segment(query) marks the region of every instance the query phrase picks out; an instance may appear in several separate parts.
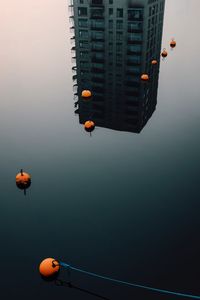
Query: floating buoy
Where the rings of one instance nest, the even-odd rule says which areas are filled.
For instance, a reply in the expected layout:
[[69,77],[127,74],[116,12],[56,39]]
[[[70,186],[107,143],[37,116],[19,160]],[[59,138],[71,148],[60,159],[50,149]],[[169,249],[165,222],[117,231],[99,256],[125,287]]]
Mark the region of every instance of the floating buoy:
[[151,61],[152,66],[153,65],[157,65],[158,61],[154,59],[154,60]]
[[16,184],[19,189],[25,190],[30,187],[31,183],[31,176],[27,173],[23,172],[22,168],[20,172],[20,174],[19,172],[16,176]]
[[81,95],[84,99],[88,99],[91,98],[92,94],[90,90],[83,90],[81,94]]
[[147,80],[148,82],[149,78],[148,74],[142,74],[141,76],[141,80],[146,82]]
[[49,279],[53,278],[57,276],[60,269],[60,265],[58,261],[57,261],[53,258],[46,258],[41,262],[39,267],[39,271],[42,277]]
[[175,48],[176,46],[176,42],[173,38],[170,42],[170,46],[171,48]]
[[89,120],[85,122],[84,125],[84,129],[88,132],[92,132],[95,128],[95,123],[93,121]]
[[167,57],[168,53],[165,48],[164,48],[161,54],[161,55],[163,58]]

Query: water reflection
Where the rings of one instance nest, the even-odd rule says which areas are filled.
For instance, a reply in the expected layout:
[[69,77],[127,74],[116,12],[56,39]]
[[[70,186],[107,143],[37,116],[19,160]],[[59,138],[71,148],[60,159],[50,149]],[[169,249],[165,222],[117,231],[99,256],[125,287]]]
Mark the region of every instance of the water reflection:
[[[71,29],[74,30],[74,35],[71,39],[74,44],[72,47],[73,59],[75,64],[72,69],[74,73],[73,77],[75,94],[75,111],[79,116],[79,120],[81,124],[85,123],[89,119],[93,120],[97,126],[124,131],[136,132],[140,132],[152,115],[156,107],[162,34],[164,11],[164,0],[145,0],[141,1],[129,0],[126,1],[122,0],[106,1],[102,0],[83,0],[71,2],[72,17],[71,15],[72,25]],[[94,96],[91,101],[82,101],[81,92],[86,89],[91,90]],[[143,73],[147,73],[150,79],[148,83],[141,82],[141,76]],[[157,61],[157,64],[151,64],[152,60]]]
[[89,295],[94,296],[101,299],[108,300],[112,300],[108,298],[94,292],[90,291],[91,290],[81,288],[75,285],[70,282],[65,281],[60,279],[59,279],[55,281],[55,285],[60,286],[58,287],[63,287],[72,288],[78,291],[80,291]]

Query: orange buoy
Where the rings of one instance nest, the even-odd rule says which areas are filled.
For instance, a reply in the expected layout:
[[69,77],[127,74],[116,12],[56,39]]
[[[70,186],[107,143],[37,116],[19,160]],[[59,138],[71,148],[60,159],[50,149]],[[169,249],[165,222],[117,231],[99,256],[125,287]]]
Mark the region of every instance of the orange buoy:
[[146,82],[147,81],[149,80],[149,75],[147,74],[142,74],[141,76],[141,80]]
[[81,94],[81,95],[84,99],[88,99],[91,98],[92,94],[90,90],[83,90]]
[[40,263],[39,267],[39,271],[42,277],[47,278],[52,278],[58,275],[59,269],[60,271],[60,266],[58,261],[57,261],[53,258],[46,258]]
[[24,190],[30,187],[31,183],[31,176],[27,173],[23,172],[22,168],[20,172],[20,174],[19,172],[16,176],[16,184],[19,189],[23,189]]
[[170,42],[170,46],[171,48],[175,48],[176,46],[176,42],[173,38]]
[[152,66],[153,65],[157,65],[158,61],[154,59],[151,61]]
[[89,120],[84,123],[84,127],[87,132],[92,132],[95,128],[95,123],[93,121]]
[[165,48],[164,48],[161,54],[161,55],[163,58],[167,57],[168,53]]

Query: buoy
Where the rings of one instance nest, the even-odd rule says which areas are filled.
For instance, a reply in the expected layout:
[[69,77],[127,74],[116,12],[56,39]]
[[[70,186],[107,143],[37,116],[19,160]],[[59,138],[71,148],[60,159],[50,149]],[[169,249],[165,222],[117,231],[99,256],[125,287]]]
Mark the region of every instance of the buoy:
[[142,74],[141,76],[141,80],[146,82],[147,80],[148,82],[149,78],[148,74]]
[[164,48],[161,54],[161,55],[163,58],[167,57],[168,53],[165,48]]
[[89,120],[84,123],[84,127],[87,132],[92,132],[95,128],[95,123],[93,121]]
[[154,59],[154,60],[151,61],[152,66],[153,65],[157,65],[158,61]]
[[58,261],[53,258],[46,258],[41,262],[39,267],[39,271],[42,277],[46,278],[48,279],[53,278],[57,276],[60,269],[60,265]]
[[20,172],[20,174],[19,172],[16,176],[16,184],[19,189],[25,190],[30,187],[31,183],[31,176],[27,173],[23,172],[22,168]]
[[171,48],[175,48],[176,46],[176,42],[173,38],[170,42],[170,46]]
[[81,95],[84,99],[88,99],[91,98],[92,94],[90,90],[83,90],[81,94]]

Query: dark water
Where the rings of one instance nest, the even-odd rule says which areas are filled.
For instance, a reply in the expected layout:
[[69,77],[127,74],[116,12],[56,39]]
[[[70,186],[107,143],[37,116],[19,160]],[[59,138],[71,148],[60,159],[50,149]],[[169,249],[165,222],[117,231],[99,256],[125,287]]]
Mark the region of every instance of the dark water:
[[[116,278],[171,290],[200,294],[199,280],[200,276],[199,195],[199,160],[200,146],[199,139],[200,117],[199,84],[199,52],[200,42],[198,34],[199,1],[167,0],[165,11],[163,42],[163,48],[173,36],[177,39],[177,46],[165,61],[161,61],[157,103],[156,111],[140,134],[116,131],[100,127],[95,130],[91,137],[84,130],[74,112],[71,65],[71,49],[67,6],[64,1],[52,1],[48,4],[20,1],[18,6],[10,1],[2,5],[2,18],[3,33],[1,37],[1,96],[0,109],[1,165],[1,215],[0,220],[1,252],[1,293],[5,299],[96,299],[92,292],[111,300],[124,299],[176,299],[171,296],[166,296],[115,285],[78,274],[72,273],[72,282],[75,288],[61,287],[43,281],[38,274],[38,266],[41,260],[47,257],[54,257],[84,269]],[[15,187],[15,175],[22,168],[32,175],[32,184],[26,195]],[[62,270],[60,277],[64,280],[68,279],[67,272]]]

